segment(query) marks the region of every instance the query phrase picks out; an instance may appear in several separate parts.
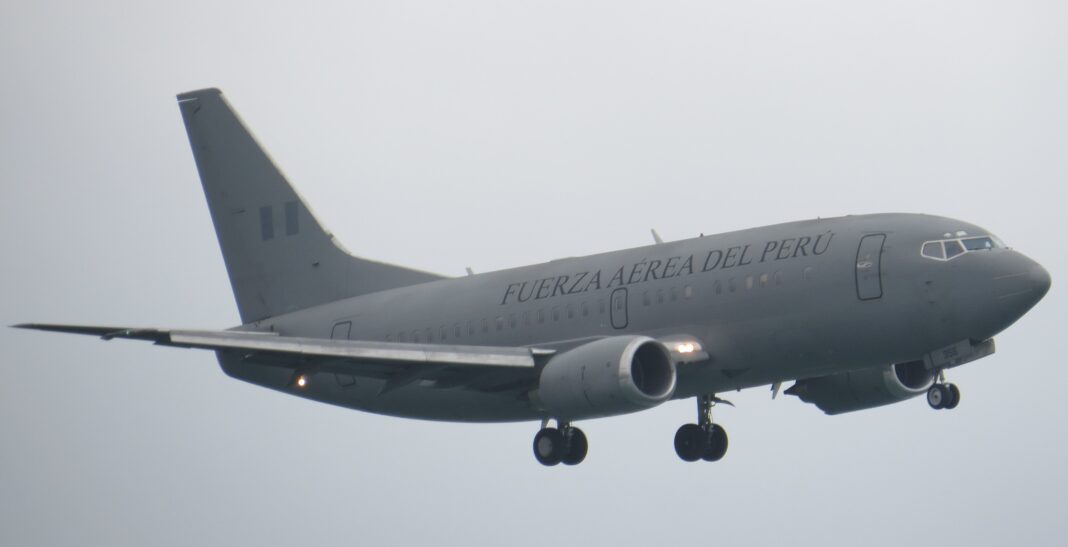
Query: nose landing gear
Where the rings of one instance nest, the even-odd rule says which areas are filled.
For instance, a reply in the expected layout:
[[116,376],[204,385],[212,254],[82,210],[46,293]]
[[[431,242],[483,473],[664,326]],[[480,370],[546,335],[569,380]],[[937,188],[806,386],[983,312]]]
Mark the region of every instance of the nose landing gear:
[[702,395],[697,398],[698,408],[698,424],[686,424],[680,427],[675,435],[674,444],[677,455],[684,461],[691,462],[700,460],[709,461],[719,461],[725,454],[728,447],[728,438],[725,429],[712,422],[711,411],[716,402],[727,402],[718,399],[713,395]]
[[549,420],[545,420],[542,427],[535,436],[533,444],[534,455],[538,462],[546,466],[552,466],[562,463],[566,465],[577,465],[585,459],[588,448],[588,442],[584,433],[578,428],[571,426],[569,422],[558,421],[558,428],[547,427]]

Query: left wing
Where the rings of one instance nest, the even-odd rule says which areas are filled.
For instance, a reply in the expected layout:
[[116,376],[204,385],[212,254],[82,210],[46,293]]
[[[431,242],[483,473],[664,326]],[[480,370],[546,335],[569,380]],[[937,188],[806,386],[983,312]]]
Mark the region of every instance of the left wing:
[[343,340],[280,336],[276,333],[229,330],[165,330],[161,329],[41,324],[21,324],[13,326],[18,328],[98,336],[105,340],[120,338],[150,341],[159,345],[233,352],[252,362],[293,369],[293,384],[304,376],[321,371],[387,380],[383,393],[422,379],[433,379],[443,387],[462,387],[484,391],[504,391],[536,383],[538,365],[554,354],[555,350],[524,347],[495,347]]

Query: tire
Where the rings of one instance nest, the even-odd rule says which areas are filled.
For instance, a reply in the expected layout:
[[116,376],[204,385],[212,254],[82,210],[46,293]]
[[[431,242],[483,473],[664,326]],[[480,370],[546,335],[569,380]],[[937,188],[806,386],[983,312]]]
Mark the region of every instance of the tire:
[[567,450],[561,461],[564,465],[576,465],[584,461],[588,450],[588,442],[584,433],[579,428],[570,428],[569,436],[566,440]]
[[947,389],[948,387],[949,396],[948,400],[945,406],[946,409],[952,409],[956,408],[960,401],[960,397],[961,397],[959,388],[954,384],[946,384]]
[[708,446],[701,458],[705,461],[713,462],[718,461],[724,457],[728,447],[728,439],[727,434],[724,428],[717,424],[713,424],[707,434],[709,439]]
[[540,464],[547,466],[553,466],[560,463],[564,455],[566,446],[562,435],[560,431],[554,428],[543,428],[535,436],[533,444],[533,449],[535,457]]
[[930,407],[937,410],[945,408],[947,401],[949,398],[949,392],[940,384],[935,384],[930,387],[927,392],[927,401]]
[[699,460],[706,451],[709,441],[709,436],[701,427],[696,424],[685,424],[678,429],[674,441],[675,449],[678,456],[683,460],[689,462],[693,462]]

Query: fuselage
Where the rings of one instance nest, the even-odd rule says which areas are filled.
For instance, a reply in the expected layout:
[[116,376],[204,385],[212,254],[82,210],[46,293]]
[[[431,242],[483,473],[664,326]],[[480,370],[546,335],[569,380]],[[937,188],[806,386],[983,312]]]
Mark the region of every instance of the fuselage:
[[[879,214],[793,222],[515,268],[379,292],[309,308],[241,327],[253,330],[270,330],[289,336],[465,345],[531,346],[562,351],[597,338],[637,333],[657,338],[686,335],[698,340],[710,358],[678,366],[677,399],[920,359],[931,352],[965,340],[985,341],[1024,315],[1047,291],[1050,277],[1036,262],[999,244],[946,259],[922,255],[925,242],[991,235],[973,224],[941,217],[909,214]],[[421,381],[380,395],[381,381],[331,375],[328,381],[316,381],[298,395],[325,402],[390,415],[449,421],[509,421],[541,419],[546,416],[524,396],[483,393]],[[290,373],[219,354],[220,363],[230,376],[286,392]]]

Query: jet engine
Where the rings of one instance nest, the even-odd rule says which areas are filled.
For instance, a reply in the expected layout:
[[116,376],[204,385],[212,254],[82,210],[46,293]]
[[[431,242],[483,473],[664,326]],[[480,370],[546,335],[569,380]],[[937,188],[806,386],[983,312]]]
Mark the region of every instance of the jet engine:
[[656,340],[643,336],[616,336],[587,343],[555,356],[545,365],[540,375],[538,388],[532,398],[554,418],[569,420],[625,414],[657,406],[671,398],[676,387],[676,370],[667,348]]
[[832,415],[875,407],[898,402],[923,394],[934,383],[934,373],[927,368],[922,360],[869,369],[865,369],[797,381],[792,387],[785,391],[786,394],[798,396],[804,402],[814,404],[827,414]]

